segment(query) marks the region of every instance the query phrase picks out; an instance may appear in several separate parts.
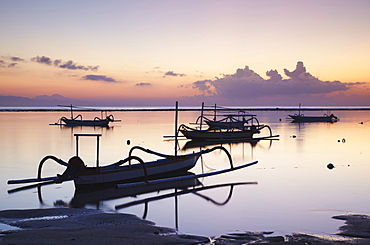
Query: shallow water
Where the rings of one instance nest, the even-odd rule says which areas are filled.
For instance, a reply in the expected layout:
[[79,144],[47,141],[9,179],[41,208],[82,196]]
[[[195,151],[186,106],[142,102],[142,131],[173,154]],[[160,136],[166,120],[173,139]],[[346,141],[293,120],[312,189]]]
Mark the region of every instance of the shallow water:
[[[258,160],[258,164],[244,169],[220,175],[199,179],[204,187],[216,187],[202,190],[195,193],[183,193],[177,189],[178,195],[170,195],[159,200],[159,196],[174,193],[173,189],[126,197],[122,195],[110,200],[95,201],[110,193],[94,193],[82,206],[107,212],[131,213],[154,222],[158,225],[177,228],[180,232],[212,236],[234,231],[273,231],[277,234],[287,234],[293,232],[301,232],[321,234],[331,234],[336,232],[342,221],[331,219],[332,216],[350,212],[370,214],[370,188],[370,156],[368,139],[370,135],[370,111],[363,110],[353,111],[331,111],[341,119],[336,123],[316,123],[294,124],[285,119],[290,112],[280,110],[276,111],[254,111],[260,122],[271,126],[274,134],[280,134],[278,140],[262,140],[256,143],[236,143],[223,145],[231,154],[235,165]],[[62,116],[68,116],[68,112],[0,112],[1,137],[0,146],[0,188],[0,210],[11,209],[48,208],[66,205],[70,203],[76,192],[72,182],[49,185],[11,193],[7,191],[22,185],[6,185],[8,179],[36,178],[38,164],[45,155],[54,155],[66,161],[76,153],[74,133],[101,133],[99,164],[108,164],[125,158],[133,145],[139,145],[161,153],[172,154],[175,150],[175,142],[162,137],[166,135],[174,135],[174,112],[168,111],[138,112],[113,112],[115,118],[123,121],[113,123],[111,128],[78,127],[72,128],[48,125],[55,122]],[[226,155],[218,150],[204,156],[190,172],[199,173],[228,168],[229,164]],[[93,166],[96,160],[96,142],[94,138],[81,138],[80,143],[80,155],[88,165]],[[63,172],[64,168],[51,161],[47,161],[43,168],[42,177],[53,176]],[[179,112],[179,124],[194,122],[200,113],[195,111]],[[199,150],[199,147],[184,149],[188,140],[179,140],[179,153],[185,153]],[[150,200],[116,210],[116,206],[157,196],[158,200]],[[98,115],[94,112],[81,112],[84,118],[91,119]],[[321,115],[321,111],[304,114]],[[153,158],[147,155],[142,155],[144,160]],[[329,163],[334,165],[333,169],[326,168]],[[261,136],[268,134],[266,130]]]

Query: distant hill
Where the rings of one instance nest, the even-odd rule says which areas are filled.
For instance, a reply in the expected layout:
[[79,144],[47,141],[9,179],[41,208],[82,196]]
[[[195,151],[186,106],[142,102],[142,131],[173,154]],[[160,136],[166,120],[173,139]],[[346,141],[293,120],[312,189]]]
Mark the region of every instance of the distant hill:
[[15,96],[1,96],[0,94],[0,106],[7,106],[11,107],[22,106],[56,106],[59,104],[74,104],[83,105],[88,103],[85,101],[77,100],[68,98],[58,94],[54,94],[50,96],[46,95],[35,96],[37,97],[33,98],[31,98]]

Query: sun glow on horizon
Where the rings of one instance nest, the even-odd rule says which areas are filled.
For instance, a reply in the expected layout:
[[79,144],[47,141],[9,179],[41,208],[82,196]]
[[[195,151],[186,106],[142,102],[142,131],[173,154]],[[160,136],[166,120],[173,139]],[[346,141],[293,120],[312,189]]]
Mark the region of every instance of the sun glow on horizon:
[[[324,2],[316,0],[305,3],[285,0],[278,4],[274,1],[263,2],[231,0],[172,2],[161,0],[155,3],[145,0],[137,2],[108,2],[89,6],[67,0],[63,4],[41,0],[31,8],[29,3],[5,2],[0,10],[0,21],[7,23],[0,38],[0,44],[6,52],[0,53],[0,96],[22,96],[31,98],[40,95],[60,94],[66,97],[88,99],[103,98],[147,98],[166,99],[205,96],[211,99],[237,102],[239,92],[253,98],[242,103],[263,103],[263,98],[280,101],[288,97],[279,88],[277,79],[280,75],[284,86],[293,79],[285,74],[285,69],[292,71],[298,61],[303,61],[309,76],[317,78],[316,90],[304,93],[308,101],[319,94],[322,98],[335,99],[327,103],[340,103],[339,97],[354,104],[357,93],[359,104],[370,103],[369,85],[370,81],[370,49],[368,44],[370,40],[368,11],[370,7],[370,2],[364,1],[350,2],[329,0]],[[254,83],[247,75],[237,81],[228,78],[236,77],[236,72],[247,67],[258,75],[253,75],[267,87],[263,90],[260,83],[250,87]],[[295,99],[298,88],[294,89],[289,85],[291,100]],[[334,89],[334,81],[338,81],[342,84]],[[272,95],[271,87],[276,88],[276,93]],[[322,88],[324,83],[328,83],[328,89]],[[294,86],[305,85],[296,81]],[[266,74],[276,74],[273,78]]]

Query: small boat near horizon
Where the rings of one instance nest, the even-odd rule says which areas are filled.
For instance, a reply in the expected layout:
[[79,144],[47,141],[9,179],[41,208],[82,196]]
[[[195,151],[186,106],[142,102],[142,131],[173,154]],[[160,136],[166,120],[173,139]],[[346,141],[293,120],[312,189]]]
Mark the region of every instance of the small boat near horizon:
[[121,120],[115,120],[112,114],[108,115],[105,115],[105,118],[103,118],[103,111],[101,111],[102,116],[101,117],[101,118],[96,116],[94,119],[90,120],[83,119],[81,113],[76,116],[73,115],[73,108],[81,108],[76,106],[71,105],[67,106],[62,105],[58,105],[58,106],[65,107],[70,107],[71,116],[70,118],[64,117],[64,116],[59,119],[57,123],[51,124],[49,125],[58,125],[74,127],[75,126],[87,126],[104,127],[108,127],[110,122],[118,122]]
[[293,119],[293,123],[315,122],[326,122],[333,123],[338,121],[339,119],[338,117],[331,113],[329,116],[329,113],[325,114],[322,116],[306,116],[302,113],[301,112],[301,104],[299,104],[299,109],[298,114],[291,115],[287,115],[292,119]]
[[300,123],[305,122],[326,122],[333,123],[338,121],[339,119],[334,114],[330,114],[330,115],[325,114],[322,116],[306,116],[303,114],[296,114],[294,115],[289,115],[293,120],[292,122]]

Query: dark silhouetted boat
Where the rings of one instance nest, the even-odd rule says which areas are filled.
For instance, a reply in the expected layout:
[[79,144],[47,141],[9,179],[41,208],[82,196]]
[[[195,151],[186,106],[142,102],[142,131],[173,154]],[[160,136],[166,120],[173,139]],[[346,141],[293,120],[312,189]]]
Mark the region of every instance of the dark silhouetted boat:
[[305,115],[301,113],[301,104],[299,104],[299,110],[298,114],[290,115],[289,116],[289,117],[294,120],[292,122],[296,123],[313,122],[326,122],[333,123],[338,121],[340,119],[337,117],[333,114],[327,115],[329,114],[325,114],[322,116],[305,116]]
[[[76,126],[87,126],[104,127],[108,127],[110,122],[117,122],[121,120],[115,120],[112,114],[108,116],[106,114],[105,118],[95,117],[96,118],[90,120],[82,119],[82,115],[78,114],[77,116],[73,116],[73,108],[81,108],[76,106],[71,105],[67,106],[62,105],[58,105],[58,106],[65,107],[70,107],[71,111],[71,116],[70,118],[64,117],[64,116],[59,119],[57,123],[50,125],[60,125],[73,127]],[[102,114],[104,113],[101,110]]]
[[261,130],[265,128],[268,128],[270,132],[269,136],[259,138],[259,139],[266,138],[277,137],[277,135],[273,136],[271,132],[271,128],[267,125],[260,125],[262,124],[257,125],[245,126],[241,128],[236,128],[224,129],[220,128],[218,129],[214,128],[210,128],[203,130],[192,128],[183,124],[179,126],[179,130],[187,139],[198,140],[214,141],[218,141],[223,142],[221,141],[238,140],[244,140],[253,139],[254,134],[260,134]]
[[[259,139],[265,138],[278,137],[278,135],[273,136],[271,128],[268,125],[260,124],[256,116],[252,114],[246,114],[243,110],[219,108],[215,105],[213,119],[209,119],[204,113],[204,103],[202,103],[202,107],[201,114],[195,122],[200,126],[197,128],[193,128],[183,124],[178,129],[187,139],[207,141],[218,141],[243,140],[248,140],[253,139],[255,134],[260,134],[262,129],[267,128],[269,131],[269,135],[265,137],[260,137]],[[238,111],[238,113],[231,114],[229,113],[225,114],[228,110]],[[203,122],[208,125],[208,129],[202,129]]]
[[292,122],[302,123],[303,122],[329,122],[331,123],[336,122],[340,119],[333,114],[329,114],[331,115],[324,114],[323,116],[306,116],[302,114],[296,114],[294,115],[289,115],[293,120]]
[[[164,175],[185,172],[194,167],[200,156],[218,149],[222,150],[227,154],[232,168],[215,172],[197,175],[193,178],[210,176],[243,168],[257,163],[257,161],[234,167],[232,161],[230,153],[223,146],[217,146],[210,149],[201,150],[201,151],[183,155],[167,155],[137,146],[132,147],[127,158],[108,165],[102,166],[99,165],[99,138],[102,134],[75,134],[76,138],[76,155],[66,162],[54,156],[46,156],[40,161],[38,169],[38,175],[36,179],[9,180],[7,184],[40,183],[44,182],[49,183],[61,183],[69,180],[73,180],[76,188],[99,186],[100,185],[110,185],[120,183],[131,183],[130,186],[135,185],[145,185],[150,184],[151,179],[155,179]],[[96,167],[86,167],[84,163],[78,156],[78,138],[84,136],[97,138],[97,154]],[[61,165],[65,166],[66,170],[60,175],[53,177],[42,178],[41,175],[43,165],[49,159],[54,161]],[[139,150],[160,157],[160,159],[144,162],[140,157],[132,155],[133,150]],[[173,179],[169,178],[165,181],[173,181]],[[135,161],[135,163],[130,162]]]

